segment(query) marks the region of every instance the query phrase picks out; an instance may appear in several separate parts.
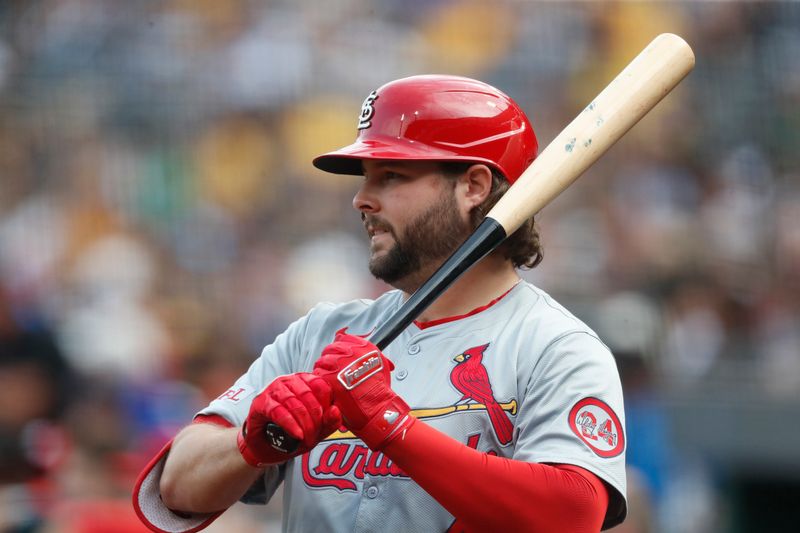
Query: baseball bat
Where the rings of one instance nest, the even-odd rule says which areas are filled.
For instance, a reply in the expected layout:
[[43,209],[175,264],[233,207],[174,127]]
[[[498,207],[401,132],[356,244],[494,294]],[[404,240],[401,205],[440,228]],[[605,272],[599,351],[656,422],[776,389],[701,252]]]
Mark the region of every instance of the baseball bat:
[[[570,185],[676,86],[694,68],[695,58],[691,48],[681,37],[665,32],[654,39],[585,107],[579,115],[558,134],[492,208],[480,225],[428,280],[384,323],[369,338],[382,351],[418,316],[460,276],[499,245],[528,219],[537,213]],[[267,428],[268,438],[281,438],[282,446],[292,449],[298,445],[275,424]]]

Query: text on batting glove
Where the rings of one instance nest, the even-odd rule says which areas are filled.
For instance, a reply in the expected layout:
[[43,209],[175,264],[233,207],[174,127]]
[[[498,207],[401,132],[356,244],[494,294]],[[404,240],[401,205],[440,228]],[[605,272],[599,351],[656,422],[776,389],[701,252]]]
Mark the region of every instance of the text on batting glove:
[[391,371],[395,366],[384,356],[378,348],[363,337],[349,334],[340,329],[332,343],[325,348],[312,373],[323,378],[332,389],[334,405],[338,406],[345,426],[373,450],[380,450],[410,427],[416,419],[410,413],[410,409],[404,400],[391,389]]

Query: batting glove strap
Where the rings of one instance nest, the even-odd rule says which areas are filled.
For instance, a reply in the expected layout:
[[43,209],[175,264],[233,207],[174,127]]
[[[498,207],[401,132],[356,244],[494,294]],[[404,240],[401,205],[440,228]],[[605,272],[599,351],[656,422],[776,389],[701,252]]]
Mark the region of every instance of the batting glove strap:
[[399,436],[413,424],[417,419],[410,414],[410,408],[400,396],[394,395],[362,428],[356,429],[350,428],[352,432],[362,440],[368,447],[374,451],[382,450],[387,444]]

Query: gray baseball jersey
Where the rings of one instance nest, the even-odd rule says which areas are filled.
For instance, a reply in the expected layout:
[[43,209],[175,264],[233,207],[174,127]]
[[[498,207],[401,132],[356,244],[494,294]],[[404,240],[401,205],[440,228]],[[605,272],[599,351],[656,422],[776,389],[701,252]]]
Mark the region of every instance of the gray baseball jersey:
[[[541,290],[522,281],[501,299],[469,315],[423,324],[413,323],[384,352],[397,365],[392,375],[392,388],[405,399],[419,419],[476,450],[520,461],[577,465],[590,471],[611,486],[607,527],[624,518],[626,503],[624,411],[621,387],[613,356],[595,333]],[[242,499],[248,503],[266,503],[282,481],[284,485],[283,529],[288,532],[446,531],[455,518],[385,456],[372,451],[349,433],[338,431],[308,453],[270,470]],[[311,370],[322,349],[333,340],[336,331],[344,327],[354,334],[370,334],[402,305],[402,293],[392,290],[374,301],[360,300],[338,305],[320,304],[296,322],[267,347],[243,377],[199,414],[222,416],[237,427],[245,421],[252,398],[277,376]],[[484,375],[486,383],[471,391],[458,376],[469,364],[471,375]],[[447,460],[442,461],[442,475],[447,475]]]

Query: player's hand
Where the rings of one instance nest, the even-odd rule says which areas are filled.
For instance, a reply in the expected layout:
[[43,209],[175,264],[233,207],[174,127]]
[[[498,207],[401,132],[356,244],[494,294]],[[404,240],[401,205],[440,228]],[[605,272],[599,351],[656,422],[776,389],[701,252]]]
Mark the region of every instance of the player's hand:
[[[252,466],[261,467],[284,462],[311,449],[340,426],[342,422],[339,408],[332,404],[332,391],[326,381],[310,373],[297,373],[279,377],[274,380],[254,398],[247,418],[238,434],[238,447],[245,461]],[[299,444],[295,448],[293,443],[285,447],[269,435],[267,429],[275,424]]]
[[410,413],[410,407],[390,387],[391,380],[390,373],[394,366],[375,345],[361,337],[348,334],[341,329],[337,334],[333,343],[326,347],[314,367],[313,373],[323,378],[330,386],[333,392],[334,404],[339,407],[345,426],[373,450],[380,450],[410,427],[416,420]]

